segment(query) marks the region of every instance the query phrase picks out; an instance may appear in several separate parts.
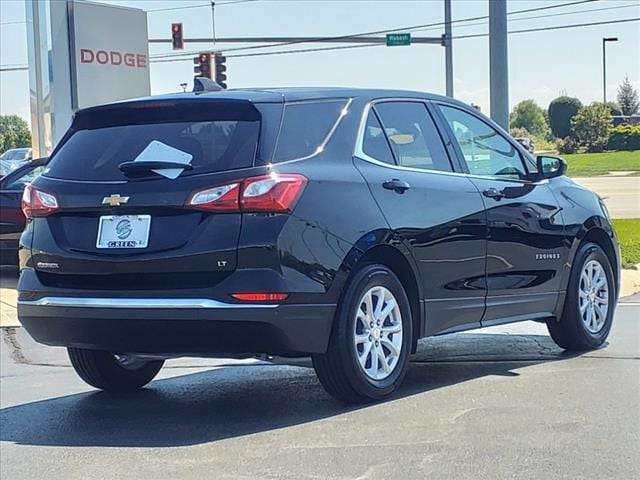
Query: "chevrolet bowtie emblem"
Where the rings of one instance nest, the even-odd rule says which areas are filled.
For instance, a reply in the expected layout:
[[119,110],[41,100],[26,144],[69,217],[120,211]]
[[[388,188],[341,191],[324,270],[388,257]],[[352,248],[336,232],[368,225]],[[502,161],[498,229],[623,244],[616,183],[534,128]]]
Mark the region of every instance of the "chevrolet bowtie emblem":
[[118,194],[111,194],[110,196],[106,197],[103,198],[102,204],[104,205],[115,206],[119,206],[128,202],[130,197],[126,196],[121,196]]

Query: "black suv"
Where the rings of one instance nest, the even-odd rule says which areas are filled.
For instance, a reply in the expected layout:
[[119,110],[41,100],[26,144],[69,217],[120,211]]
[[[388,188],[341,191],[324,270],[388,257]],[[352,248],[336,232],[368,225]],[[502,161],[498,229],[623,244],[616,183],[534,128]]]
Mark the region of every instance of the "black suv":
[[607,212],[599,197],[565,177],[565,161],[550,156],[535,159],[498,126],[474,109],[449,98],[415,92],[326,88],[288,88],[176,94],[122,102],[78,111],[69,130],[54,151],[47,169],[24,191],[23,208],[29,220],[20,244],[19,320],[39,343],[67,346],[73,367],[88,384],[107,390],[137,389],[153,379],[166,358],[181,356],[311,356],[320,381],[333,396],[348,402],[378,400],[397,390],[419,338],[522,320],[545,321],[555,342],[568,350],[599,348],[610,331],[618,291],[619,251]]

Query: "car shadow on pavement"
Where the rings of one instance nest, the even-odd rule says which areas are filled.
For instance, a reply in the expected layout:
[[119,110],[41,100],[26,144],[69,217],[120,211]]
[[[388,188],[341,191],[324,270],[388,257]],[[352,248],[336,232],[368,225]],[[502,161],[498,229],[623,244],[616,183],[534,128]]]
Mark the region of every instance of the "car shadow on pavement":
[[264,364],[228,367],[157,380],[139,392],[123,395],[95,392],[76,394],[0,409],[0,440],[25,445],[68,446],[149,447],[184,446],[200,444],[303,424],[364,409],[377,409],[411,396],[427,395],[434,390],[489,376],[513,377],[519,375],[518,369],[552,361],[560,361],[572,357],[559,350],[545,335],[518,335],[467,334],[458,336],[455,342],[432,339],[421,343],[418,353],[413,357],[404,383],[398,394],[387,402],[362,406],[345,406],[326,394],[317,380],[312,369],[307,368]]

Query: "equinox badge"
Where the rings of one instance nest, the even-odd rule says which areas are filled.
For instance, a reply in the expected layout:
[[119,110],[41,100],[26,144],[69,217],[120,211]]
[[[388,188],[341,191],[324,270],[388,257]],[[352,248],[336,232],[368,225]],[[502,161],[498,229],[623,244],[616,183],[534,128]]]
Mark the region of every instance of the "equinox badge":
[[110,196],[106,197],[103,198],[102,203],[103,205],[118,206],[122,205],[127,203],[130,197],[126,196],[120,196],[120,194],[111,194]]

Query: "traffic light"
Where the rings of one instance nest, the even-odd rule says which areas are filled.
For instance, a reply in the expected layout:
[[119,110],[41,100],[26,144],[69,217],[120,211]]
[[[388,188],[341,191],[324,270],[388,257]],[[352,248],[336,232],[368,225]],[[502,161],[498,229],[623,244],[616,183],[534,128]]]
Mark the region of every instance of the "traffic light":
[[226,79],[227,81],[226,69],[227,71],[226,62],[226,57],[220,53],[214,53],[215,71],[215,82],[223,88],[225,89],[227,88]]
[[172,45],[174,50],[180,49],[184,49],[183,27],[183,23],[172,23],[171,31],[172,33]]
[[212,53],[208,52],[203,52],[194,58],[194,72],[197,76],[212,79],[211,60]]

